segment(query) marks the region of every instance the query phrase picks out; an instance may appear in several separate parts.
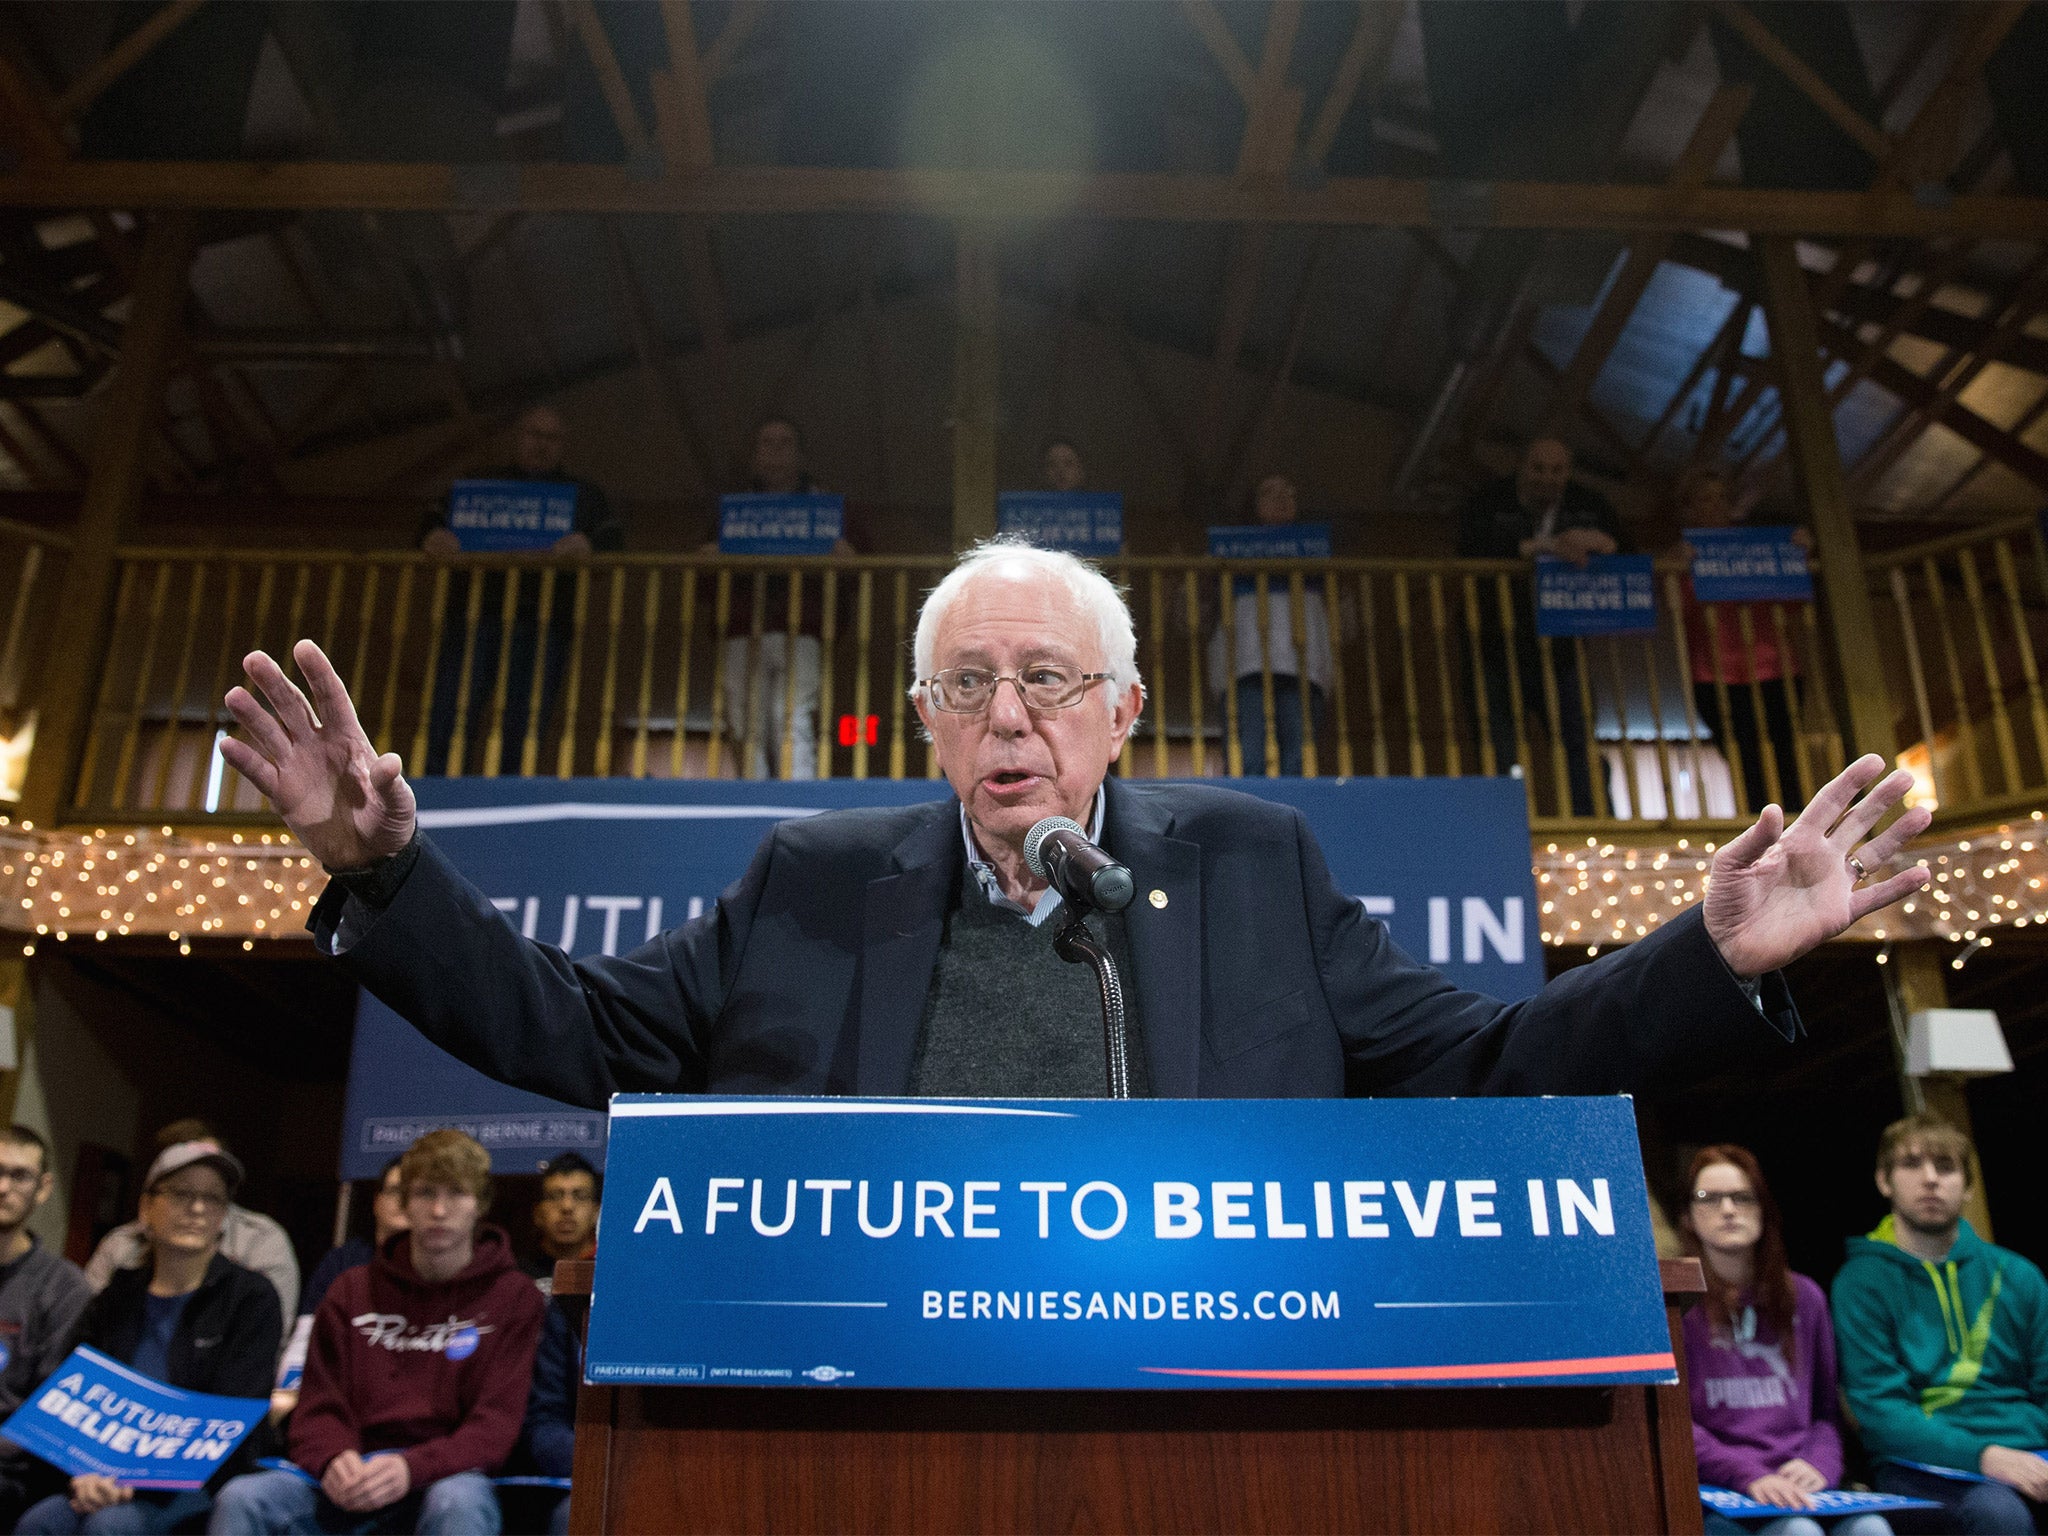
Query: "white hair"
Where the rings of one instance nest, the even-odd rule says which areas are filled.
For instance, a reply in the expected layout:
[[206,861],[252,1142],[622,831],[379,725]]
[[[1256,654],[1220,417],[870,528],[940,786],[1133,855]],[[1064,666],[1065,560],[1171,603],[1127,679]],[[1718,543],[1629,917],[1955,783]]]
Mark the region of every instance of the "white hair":
[[1120,591],[1103,573],[1070,553],[1042,549],[1012,535],[983,541],[970,549],[926,597],[919,614],[914,641],[915,674],[910,696],[916,697],[921,680],[933,675],[937,637],[942,621],[957,597],[976,576],[996,569],[1018,569],[1054,580],[1084,616],[1094,623],[1111,684],[1103,695],[1112,715],[1127,687],[1144,685],[1135,660],[1136,638],[1133,617]]

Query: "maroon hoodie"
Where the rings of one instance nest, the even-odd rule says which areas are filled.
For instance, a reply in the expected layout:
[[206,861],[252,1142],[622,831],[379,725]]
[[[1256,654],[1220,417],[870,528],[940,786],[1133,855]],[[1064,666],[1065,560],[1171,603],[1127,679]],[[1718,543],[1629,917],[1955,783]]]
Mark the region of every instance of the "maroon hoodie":
[[292,1460],[317,1478],[340,1452],[403,1451],[414,1489],[464,1471],[494,1472],[510,1454],[521,1426],[545,1304],[531,1280],[514,1265],[506,1232],[494,1225],[479,1226],[472,1261],[457,1277],[441,1282],[423,1281],[413,1269],[408,1234],[394,1234],[373,1262],[341,1273],[316,1311],[298,1404],[290,1422],[288,1438]]

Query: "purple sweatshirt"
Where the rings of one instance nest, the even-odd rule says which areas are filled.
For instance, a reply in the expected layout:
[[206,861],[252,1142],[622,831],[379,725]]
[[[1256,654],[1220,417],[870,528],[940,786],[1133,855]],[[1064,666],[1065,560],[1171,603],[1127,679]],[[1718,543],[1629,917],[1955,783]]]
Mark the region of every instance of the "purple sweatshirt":
[[1795,1298],[1794,1345],[1785,1345],[1759,1316],[1751,1339],[1712,1335],[1705,1305],[1695,1305],[1683,1317],[1683,1337],[1699,1482],[1747,1492],[1749,1485],[1797,1456],[1818,1469],[1831,1488],[1839,1483],[1845,1465],[1838,1423],[1835,1342],[1824,1295],[1815,1281],[1797,1273],[1791,1275]]

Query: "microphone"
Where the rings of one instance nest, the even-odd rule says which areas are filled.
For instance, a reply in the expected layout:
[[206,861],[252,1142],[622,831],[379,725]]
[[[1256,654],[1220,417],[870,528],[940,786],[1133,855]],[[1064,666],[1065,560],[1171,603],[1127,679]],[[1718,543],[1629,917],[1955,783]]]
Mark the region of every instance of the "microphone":
[[1090,907],[1107,913],[1120,911],[1130,904],[1136,891],[1130,871],[1089,840],[1080,825],[1066,817],[1048,817],[1037,822],[1028,832],[1023,847],[1025,861],[1033,873],[1046,880],[1061,893],[1062,899],[1078,907]]

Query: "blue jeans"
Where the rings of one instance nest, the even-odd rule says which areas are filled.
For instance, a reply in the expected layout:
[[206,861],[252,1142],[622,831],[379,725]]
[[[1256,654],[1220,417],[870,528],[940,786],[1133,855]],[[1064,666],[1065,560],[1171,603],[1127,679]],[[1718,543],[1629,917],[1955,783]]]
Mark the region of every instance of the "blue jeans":
[[138,1491],[131,1500],[105,1508],[90,1515],[79,1515],[70,1505],[68,1493],[49,1496],[26,1511],[14,1529],[21,1533],[37,1533],[41,1536],[151,1536],[157,1536],[180,1528],[197,1529],[211,1502],[204,1491],[143,1491]]
[[1901,1533],[1941,1532],[1972,1536],[2034,1536],[2040,1508],[2010,1486],[1994,1482],[1961,1482],[1886,1462],[1877,1465],[1871,1480],[1874,1487],[1884,1492],[1937,1501],[1944,1507],[1934,1511],[1900,1511],[1891,1519]]
[[1801,1515],[1778,1516],[1760,1523],[1744,1524],[1729,1518],[1710,1508],[1702,1510],[1705,1536],[1822,1536],[1823,1531],[1829,1536],[1892,1536],[1892,1528],[1885,1517],[1876,1513],[1859,1514],[1827,1520]]
[[[1275,673],[1272,679],[1274,699],[1274,731],[1279,754],[1279,775],[1296,778],[1302,774],[1304,736],[1308,723],[1304,715],[1301,680],[1294,676]],[[1260,675],[1252,674],[1237,680],[1238,732],[1243,776],[1260,777],[1266,773],[1264,697]],[[1320,711],[1321,692],[1311,684],[1309,714],[1311,718]]]
[[317,1486],[287,1471],[268,1471],[235,1478],[220,1491],[208,1529],[212,1536],[269,1536],[273,1533],[321,1533],[418,1532],[422,1536],[496,1536],[502,1527],[496,1493],[487,1477],[477,1472],[459,1473],[432,1483],[392,1505],[366,1515],[341,1509],[328,1500]]

